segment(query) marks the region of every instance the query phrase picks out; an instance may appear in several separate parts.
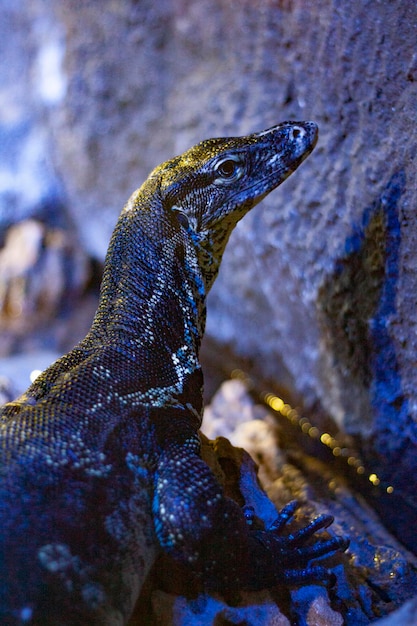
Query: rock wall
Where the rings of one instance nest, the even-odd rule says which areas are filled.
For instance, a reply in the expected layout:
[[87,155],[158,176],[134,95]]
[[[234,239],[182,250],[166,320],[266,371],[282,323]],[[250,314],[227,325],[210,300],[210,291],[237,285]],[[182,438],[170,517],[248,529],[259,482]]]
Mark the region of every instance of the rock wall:
[[240,224],[231,241],[209,303],[208,336],[252,362],[254,373],[261,379],[283,380],[307,408],[320,406],[342,430],[362,437],[365,457],[383,480],[403,495],[408,512],[415,517],[414,475],[417,448],[416,289],[416,229],[417,8],[414,0],[385,2],[328,0],[317,4],[297,0],[227,1],[151,0],[94,3],[70,0],[64,3],[23,0],[3,3],[2,35],[1,104],[2,163],[0,171],[0,225],[39,213],[52,220],[55,206],[66,207],[89,254],[102,260],[114,222],[124,202],[155,165],[206,136],[244,133],[265,128],[285,119],[312,119],[320,125],[320,144],[299,171]]

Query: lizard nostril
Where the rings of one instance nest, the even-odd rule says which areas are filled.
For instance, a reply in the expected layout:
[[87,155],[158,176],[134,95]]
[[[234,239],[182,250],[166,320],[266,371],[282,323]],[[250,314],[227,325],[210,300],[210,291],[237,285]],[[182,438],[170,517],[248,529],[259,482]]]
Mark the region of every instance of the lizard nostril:
[[292,130],[292,137],[293,139],[297,139],[303,135],[303,131],[302,129],[298,127],[294,127]]

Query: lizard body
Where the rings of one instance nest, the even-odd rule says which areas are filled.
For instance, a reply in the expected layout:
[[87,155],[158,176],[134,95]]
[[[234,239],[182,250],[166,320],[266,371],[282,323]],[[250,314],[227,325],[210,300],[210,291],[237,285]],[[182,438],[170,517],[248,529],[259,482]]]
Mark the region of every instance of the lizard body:
[[[18,400],[4,405],[0,413],[0,623],[4,625],[125,624],[157,552],[162,549],[200,576],[206,589],[224,589],[319,576],[323,569],[309,570],[309,560],[343,546],[342,540],[329,540],[321,549],[297,547],[318,529],[329,524],[329,519],[311,523],[304,537],[287,544],[276,529],[254,538],[238,505],[224,496],[219,484],[201,458],[198,432],[202,417],[202,374],[198,356],[205,323],[205,299],[218,271],[224,247],[235,224],[255,204],[290,175],[313,149],[318,132],[314,123],[287,123],[247,137],[208,140],[156,168],[139,190],[133,194],[119,217],[107,254],[98,309],[89,333],[76,347],[49,367]],[[283,562],[269,565],[265,580],[254,581],[251,559],[260,563],[266,554]],[[302,574],[295,574],[291,554],[306,549]],[[290,515],[287,510],[278,526]]]

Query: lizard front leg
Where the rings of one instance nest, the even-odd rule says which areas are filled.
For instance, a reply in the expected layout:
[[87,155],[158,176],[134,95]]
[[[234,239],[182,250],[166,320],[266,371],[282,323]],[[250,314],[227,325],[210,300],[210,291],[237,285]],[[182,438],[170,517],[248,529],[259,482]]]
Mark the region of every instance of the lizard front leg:
[[296,508],[296,503],[289,503],[277,516],[276,522],[266,529],[252,529],[247,510],[225,495],[223,489],[208,466],[200,457],[200,440],[197,434],[188,428],[188,434],[181,439],[177,436],[166,438],[156,472],[153,511],[156,534],[163,549],[192,572],[205,591],[220,591],[227,601],[237,598],[240,589],[258,590],[284,584],[303,584],[314,581],[331,584],[334,577],[327,569],[312,562],[337,550],[347,548],[347,542],[341,537],[326,539],[312,545],[307,544],[317,531],[327,528],[333,519],[328,516],[321,516],[297,532],[283,534]]
[[178,436],[165,442],[156,473],[153,506],[154,523],[157,536],[162,548],[177,561],[186,566],[207,590],[236,590],[244,584],[249,565],[249,556],[247,540],[248,528],[241,506],[225,496],[223,490],[210,469],[200,456],[200,440],[198,434],[190,430],[181,440]]

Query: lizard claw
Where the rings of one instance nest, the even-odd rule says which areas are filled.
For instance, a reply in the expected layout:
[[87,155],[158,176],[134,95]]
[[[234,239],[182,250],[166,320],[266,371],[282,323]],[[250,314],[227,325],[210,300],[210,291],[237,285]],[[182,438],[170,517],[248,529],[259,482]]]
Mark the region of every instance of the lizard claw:
[[[273,580],[275,584],[279,583],[292,584],[304,584],[310,582],[320,582],[330,587],[334,586],[336,579],[334,575],[324,567],[316,565],[311,565],[311,561],[325,557],[338,550],[346,550],[349,544],[347,538],[336,536],[306,544],[318,531],[328,528],[335,519],[329,515],[321,515],[296,532],[285,535],[280,534],[291,519],[297,507],[297,502],[292,501],[283,508],[274,522],[267,530],[250,531],[251,537],[262,547],[259,551],[263,553],[263,562],[266,570],[261,575],[257,567],[258,583],[265,585],[266,579]],[[254,560],[259,563],[259,554]]]

